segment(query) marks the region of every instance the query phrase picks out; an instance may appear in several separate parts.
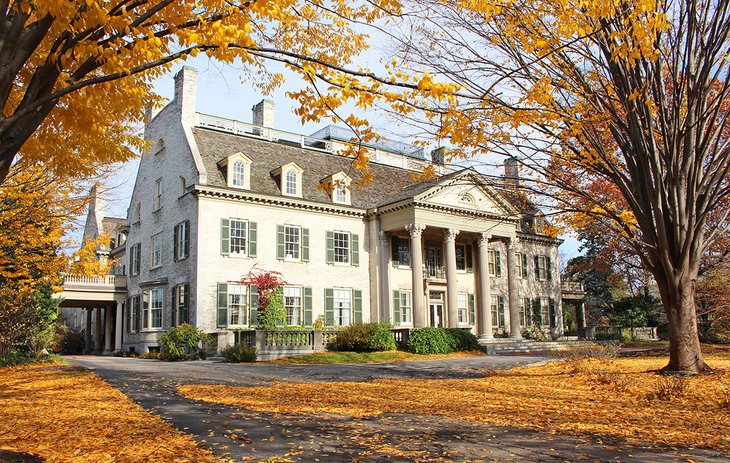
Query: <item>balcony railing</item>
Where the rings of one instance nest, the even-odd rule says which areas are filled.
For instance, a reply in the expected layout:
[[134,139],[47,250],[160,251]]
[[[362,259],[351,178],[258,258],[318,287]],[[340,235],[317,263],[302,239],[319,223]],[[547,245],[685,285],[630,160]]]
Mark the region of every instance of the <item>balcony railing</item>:
[[577,282],[563,281],[561,284],[561,289],[563,293],[583,293],[584,291],[582,282]]
[[116,288],[119,289],[126,288],[126,275],[108,275],[97,277],[92,277],[80,275],[64,274],[63,277],[63,286],[66,288],[77,286],[94,287]]
[[436,266],[424,265],[424,277],[431,279],[446,279],[446,272],[444,266]]

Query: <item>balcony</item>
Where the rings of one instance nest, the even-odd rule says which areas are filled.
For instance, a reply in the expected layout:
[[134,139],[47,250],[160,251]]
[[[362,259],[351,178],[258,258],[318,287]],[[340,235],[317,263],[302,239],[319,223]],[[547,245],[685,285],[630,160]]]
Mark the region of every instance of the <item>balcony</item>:
[[84,301],[89,301],[110,302],[122,300],[126,297],[126,275],[107,275],[98,277],[94,277],[66,274],[62,276],[63,280],[63,291],[53,296],[64,299],[64,306],[69,306],[75,302]]
[[563,299],[581,299],[585,297],[585,293],[582,282],[577,282],[563,281],[561,284],[561,291]]
[[423,265],[423,273],[425,278],[431,280],[446,280],[446,272],[445,267],[437,265]]

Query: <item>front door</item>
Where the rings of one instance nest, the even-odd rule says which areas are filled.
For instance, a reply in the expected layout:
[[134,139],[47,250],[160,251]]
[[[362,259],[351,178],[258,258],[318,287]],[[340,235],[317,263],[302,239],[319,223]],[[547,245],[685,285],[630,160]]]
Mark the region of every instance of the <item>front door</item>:
[[444,327],[443,312],[444,307],[443,303],[430,303],[430,325],[434,327]]

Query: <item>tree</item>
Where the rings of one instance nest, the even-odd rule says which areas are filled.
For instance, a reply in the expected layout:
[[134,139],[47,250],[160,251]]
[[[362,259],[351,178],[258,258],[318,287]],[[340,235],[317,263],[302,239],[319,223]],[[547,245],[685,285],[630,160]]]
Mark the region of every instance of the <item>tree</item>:
[[282,82],[281,74],[266,72],[265,61],[272,60],[283,62],[309,80],[324,69],[334,77],[353,55],[366,48],[366,35],[351,28],[353,23],[372,21],[399,6],[390,0],[378,0],[361,3],[284,0],[252,1],[248,0],[11,0],[0,3],[0,102],[3,112],[0,122],[0,184],[5,180],[18,153],[31,163],[41,162],[55,174],[68,177],[93,175],[99,166],[129,159],[143,144],[136,134],[134,123],[142,121],[143,107],[160,102],[151,92],[151,81],[176,60],[202,52],[225,63],[240,60],[263,90],[269,90]]
[[[398,45],[392,71],[394,81],[411,69],[419,73],[430,70],[429,80],[421,77],[417,88],[389,98],[392,107],[411,122],[462,148],[457,154],[500,154],[518,159],[531,182],[523,183],[534,195],[548,193],[551,206],[603,224],[610,232],[621,235],[656,281],[669,322],[670,356],[667,371],[701,372],[706,369],[698,338],[695,290],[702,255],[727,224],[730,168],[729,108],[730,78],[727,50],[730,45],[730,4],[723,0],[525,0],[465,2],[452,0],[414,0],[398,25],[387,29]],[[720,228],[711,229],[706,225],[713,210]]]

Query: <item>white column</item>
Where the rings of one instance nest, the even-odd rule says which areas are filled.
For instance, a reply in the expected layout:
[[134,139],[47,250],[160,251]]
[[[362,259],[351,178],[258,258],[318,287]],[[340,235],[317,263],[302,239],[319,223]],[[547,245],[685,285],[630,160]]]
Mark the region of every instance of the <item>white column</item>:
[[511,238],[507,247],[507,280],[508,286],[510,326],[509,333],[511,339],[522,339],[520,329],[519,310],[518,299],[519,295],[518,291],[515,259],[517,255],[515,251],[517,243],[517,238]]
[[122,308],[124,303],[118,300],[116,310],[116,322],[114,338],[115,340],[115,351],[122,351],[122,343],[123,321],[123,312]]
[[488,245],[491,235],[483,232],[477,241],[479,263],[478,274],[479,300],[478,298],[478,319],[479,335],[480,339],[489,340],[493,339],[493,332],[491,310],[491,296],[489,275],[488,254],[489,249]]
[[423,266],[423,262],[421,238],[422,234],[426,227],[422,225],[411,224],[406,226],[406,230],[409,232],[411,240],[410,245],[412,276],[412,290],[413,318],[414,328],[418,328],[426,326],[426,309],[424,293]]
[[391,298],[390,279],[391,236],[387,233],[382,231],[379,234],[379,244],[381,253],[379,262],[380,270],[379,274],[380,278],[380,290],[379,294],[380,308],[380,320],[384,322],[391,323],[397,325],[400,320],[393,320],[390,302]]
[[458,324],[458,307],[457,284],[456,259],[455,241],[459,231],[454,229],[445,229],[444,233],[446,268],[447,290],[447,300],[448,326],[454,329]]
[[112,329],[111,304],[106,304],[104,310],[104,353],[111,353],[112,343],[111,345]]
[[101,315],[102,307],[95,307],[95,330],[94,351],[101,354],[102,348],[102,313]]

